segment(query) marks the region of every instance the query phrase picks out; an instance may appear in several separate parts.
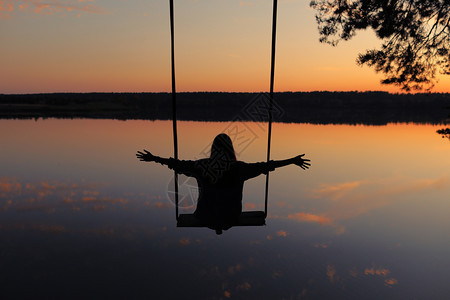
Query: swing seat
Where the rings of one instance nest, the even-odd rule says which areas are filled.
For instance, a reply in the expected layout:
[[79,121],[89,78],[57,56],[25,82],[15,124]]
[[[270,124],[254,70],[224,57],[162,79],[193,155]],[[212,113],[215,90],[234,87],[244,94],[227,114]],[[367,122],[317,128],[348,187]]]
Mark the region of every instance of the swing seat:
[[[261,226],[265,225],[265,215],[264,211],[246,211],[242,212],[237,221],[233,226]],[[192,214],[180,214],[177,221],[177,227],[208,227],[206,223],[198,219]]]

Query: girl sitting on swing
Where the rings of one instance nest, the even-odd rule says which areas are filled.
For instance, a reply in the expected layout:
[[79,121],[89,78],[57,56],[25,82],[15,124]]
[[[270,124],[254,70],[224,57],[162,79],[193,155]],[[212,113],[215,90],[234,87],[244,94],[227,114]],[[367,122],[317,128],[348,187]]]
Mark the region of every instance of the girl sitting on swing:
[[199,192],[197,207],[193,215],[203,222],[207,226],[220,234],[222,230],[227,230],[235,224],[242,211],[242,198],[244,182],[261,174],[265,174],[278,168],[292,164],[294,164],[305,170],[310,167],[309,159],[303,159],[304,154],[283,160],[272,160],[268,162],[248,163],[237,160],[232,142],[230,138],[227,134],[221,133],[215,137],[211,147],[210,157],[194,161],[190,160],[176,160],[172,158],[164,158],[156,156],[144,149],[144,152],[138,151],[136,155],[140,161],[151,162],[155,162],[165,165],[179,173],[187,176],[194,177],[197,181]]

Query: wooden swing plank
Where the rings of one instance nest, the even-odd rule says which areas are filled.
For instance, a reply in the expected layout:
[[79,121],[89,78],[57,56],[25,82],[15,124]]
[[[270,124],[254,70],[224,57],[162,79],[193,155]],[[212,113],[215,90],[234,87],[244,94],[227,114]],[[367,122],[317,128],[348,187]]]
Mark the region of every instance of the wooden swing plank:
[[[265,215],[263,211],[246,211],[242,212],[238,220],[233,226],[261,226],[265,225]],[[206,223],[198,219],[192,214],[180,214],[177,223],[177,227],[208,227]]]

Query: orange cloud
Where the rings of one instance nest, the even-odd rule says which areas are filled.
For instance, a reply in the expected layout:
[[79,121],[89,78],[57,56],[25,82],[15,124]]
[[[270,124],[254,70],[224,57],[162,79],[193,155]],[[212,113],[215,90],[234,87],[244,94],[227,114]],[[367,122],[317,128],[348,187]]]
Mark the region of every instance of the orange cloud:
[[296,213],[294,214],[290,214],[288,215],[288,219],[294,220],[300,222],[318,223],[319,224],[323,226],[329,226],[335,229],[337,234],[343,234],[345,231],[345,227],[342,226],[335,223],[335,222],[332,218],[328,217],[323,214],[319,215],[310,213]]
[[17,3],[20,11],[24,11],[31,7],[34,13],[39,14],[47,14],[51,15],[55,13],[66,12],[72,12],[74,11],[86,13],[91,13],[102,14],[106,12],[99,7],[95,5],[91,4],[87,4],[87,2],[93,2],[93,0],[54,0],[45,2],[41,0],[26,0],[16,1],[4,0],[0,0],[0,16],[4,16],[8,17],[10,12],[14,12],[14,3]]
[[186,246],[190,244],[191,242],[192,241],[188,238],[183,238],[179,240],[179,245],[182,246]]
[[3,195],[8,193],[17,192],[21,190],[21,184],[14,179],[15,178],[11,178],[3,177],[4,178],[0,178],[0,192],[2,193],[2,197],[4,197]]
[[375,269],[373,266],[371,269],[367,268],[364,270],[364,274],[367,275],[374,275],[385,276],[389,274],[391,272],[387,269],[381,268]]
[[84,202],[89,202],[94,201],[98,198],[91,196],[85,196],[87,197],[83,197],[82,200]]
[[100,193],[97,188],[104,184],[87,184],[69,183],[54,181],[43,181],[39,183],[21,183],[17,179],[10,177],[2,177],[0,180],[0,200],[3,200],[0,204],[0,210],[15,209],[20,212],[31,211],[42,211],[48,213],[54,213],[58,204],[62,204],[70,206],[72,210],[81,210],[75,205],[78,203],[84,203],[92,206],[93,211],[100,211],[107,208],[107,203],[116,204],[116,203],[127,204],[128,200],[123,198],[101,197],[97,197]]
[[394,286],[392,285],[398,284],[398,280],[394,278],[390,278],[385,280],[385,285],[390,286]]
[[287,237],[288,233],[285,231],[281,230],[277,232],[277,236],[283,237]]
[[163,208],[164,207],[164,203],[162,202],[155,202],[153,205],[158,208]]
[[322,215],[317,215],[309,213],[297,213],[293,214],[289,214],[287,218],[303,222],[313,222],[318,223],[321,225],[326,225],[331,224],[331,219]]
[[335,185],[322,184],[318,189],[313,190],[310,196],[313,198],[328,198],[332,200],[338,200],[344,196],[347,193],[351,191],[360,186],[362,182],[360,181],[355,181],[353,182],[348,182]]
[[251,209],[255,209],[256,207],[257,206],[253,203],[245,203],[244,206],[245,209],[247,210]]
[[[311,191],[309,196],[313,198],[331,199],[331,207],[319,215],[305,214],[291,215],[288,217],[302,221],[317,222],[323,225],[335,223],[340,220],[352,218],[367,213],[368,211],[389,205],[404,198],[400,196],[436,189],[444,189],[450,187],[450,179],[446,175],[435,179],[420,179],[412,180],[408,178],[397,177],[349,182],[334,184],[323,184]],[[377,198],[377,202],[372,200]]]
[[8,14],[6,13],[10,12],[14,10],[14,1],[2,0],[0,0],[0,16],[3,13]]
[[335,267],[331,265],[327,265],[327,270],[326,274],[329,279],[331,283],[334,283],[337,279],[338,281],[338,277],[336,275],[336,271]]

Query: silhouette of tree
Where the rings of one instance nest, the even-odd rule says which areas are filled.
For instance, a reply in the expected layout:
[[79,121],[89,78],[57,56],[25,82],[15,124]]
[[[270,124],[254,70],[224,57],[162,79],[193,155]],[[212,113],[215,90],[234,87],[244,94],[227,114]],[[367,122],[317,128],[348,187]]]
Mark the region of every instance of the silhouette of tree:
[[436,131],[438,134],[442,135],[442,138],[448,138],[450,141],[450,128],[446,128],[444,129],[440,129]]
[[373,49],[359,54],[356,62],[360,65],[367,65],[375,68],[377,72],[385,73],[385,77],[381,82],[385,84],[391,84],[399,86],[404,90],[408,91],[412,89],[419,90],[424,88],[431,90],[436,82],[436,72],[450,75],[450,0],[317,0],[310,2],[310,6],[317,11],[316,18],[320,34],[320,41],[336,46],[340,40],[350,40],[358,30],[373,29],[378,37],[384,41],[380,49]]

